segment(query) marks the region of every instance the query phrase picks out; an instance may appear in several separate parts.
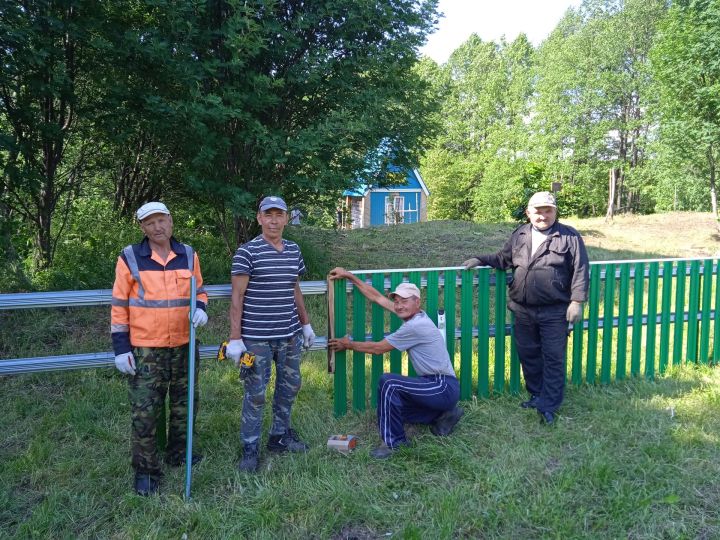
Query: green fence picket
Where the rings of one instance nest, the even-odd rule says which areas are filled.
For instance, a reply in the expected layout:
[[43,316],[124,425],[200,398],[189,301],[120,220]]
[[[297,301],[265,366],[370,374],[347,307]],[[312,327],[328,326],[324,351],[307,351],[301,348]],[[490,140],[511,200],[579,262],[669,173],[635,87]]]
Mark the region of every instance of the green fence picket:
[[495,270],[496,279],[495,298],[495,352],[494,375],[494,391],[498,393],[502,393],[505,385],[505,343],[506,337],[505,333],[506,319],[506,296],[507,282],[506,278],[507,274],[505,270]]
[[686,279],[686,265],[685,261],[678,261],[676,269],[676,276],[675,315],[673,345],[673,365],[679,365],[682,361],[683,340],[684,328],[685,293]]
[[444,273],[444,308],[446,319],[446,345],[451,361],[454,365],[455,347],[455,306],[456,284],[456,271],[447,269]]
[[[336,416],[344,415],[347,411],[347,381],[346,358],[346,351],[337,351],[335,355],[334,378],[334,412]],[[347,328],[346,323],[347,295],[346,289],[347,283],[346,279],[333,280],[335,289],[334,292],[334,302],[335,306],[334,315],[334,324],[335,336],[341,337],[346,335]]]
[[426,312],[437,327],[438,321],[439,295],[439,275],[438,271],[428,271],[426,275],[427,286],[426,293]]
[[[371,327],[372,337],[373,341],[380,341],[384,339],[385,321],[385,309],[378,304],[373,302],[371,309],[372,322]],[[377,407],[377,390],[379,379],[384,370],[384,355],[380,354],[372,354],[371,377],[371,403],[373,407]],[[383,295],[385,294],[385,275],[382,273],[374,273],[372,276],[372,286]]]
[[[366,401],[365,390],[366,386],[365,382],[366,354],[358,351],[353,351],[352,358],[353,362],[352,371],[353,375],[352,392],[352,399],[353,409],[359,411],[364,411]],[[365,341],[366,331],[366,299],[358,287],[353,287],[353,294],[352,298],[353,306],[353,341]],[[365,274],[356,274],[361,281],[365,281]]]
[[674,279],[673,278],[673,261],[667,261],[663,263],[661,314],[660,344],[659,353],[659,370],[661,374],[665,374],[669,361],[669,345],[670,331],[672,291]]
[[632,376],[637,376],[640,372],[640,363],[642,348],[642,334],[643,326],[642,321],[643,317],[644,285],[644,263],[634,263],[633,308],[632,329],[631,372]]
[[[390,353],[390,372],[399,374],[402,373],[402,352],[394,348]],[[403,272],[394,272],[390,274],[391,290],[395,290],[398,285],[403,282]],[[393,332],[399,328],[402,324],[402,320],[394,314],[390,314],[390,331]]]
[[466,400],[470,398],[472,394],[473,321],[473,278],[474,272],[464,269],[461,273],[461,325],[460,374],[460,398]]
[[616,380],[621,380],[625,379],[627,371],[627,337],[629,321],[628,316],[629,297],[630,267],[629,263],[622,263],[620,270],[618,313],[617,345],[616,376]]
[[[411,271],[408,275],[409,282],[416,285],[421,292],[422,290],[422,279],[421,272],[417,271]],[[408,357],[407,368],[407,372],[408,376],[416,376],[417,374],[412,363]]]
[[513,394],[519,394],[520,390],[520,364],[514,336],[514,327],[515,329],[514,321],[514,313],[510,312],[511,324],[510,355],[510,392]]
[[490,287],[490,269],[487,267],[478,268],[478,379],[478,388],[477,393],[479,397],[489,397],[489,309]]
[[588,344],[587,348],[586,367],[586,381],[591,384],[595,383],[596,375],[597,352],[600,294],[599,295],[601,266],[599,265],[592,265],[590,271],[589,300]]
[[720,261],[716,261],[716,269],[715,290],[714,313],[713,351],[713,362],[716,366],[720,361]]
[[649,262],[648,292],[648,308],[646,333],[645,377],[651,380],[654,379],[655,373],[656,330],[657,328],[657,302],[658,286],[659,262]]
[[603,324],[602,327],[603,331],[601,365],[601,384],[609,384],[611,376],[612,350],[614,310],[615,272],[615,265],[611,263],[605,265],[605,270]]
[[700,265],[698,260],[692,260],[690,266],[690,279],[688,309],[688,326],[686,348],[686,361],[696,363],[698,351],[698,320],[700,293]]
[[699,359],[702,364],[707,364],[709,361],[710,322],[711,315],[712,281],[713,261],[709,259],[704,261],[702,277],[702,297],[700,329],[700,338]]

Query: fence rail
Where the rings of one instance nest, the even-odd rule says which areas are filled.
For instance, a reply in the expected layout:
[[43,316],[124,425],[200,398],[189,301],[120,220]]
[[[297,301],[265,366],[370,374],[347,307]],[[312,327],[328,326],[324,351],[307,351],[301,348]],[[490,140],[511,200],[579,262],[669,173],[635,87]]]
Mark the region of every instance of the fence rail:
[[[637,261],[612,261],[591,263],[590,297],[585,309],[584,320],[573,327],[569,348],[568,377],[573,384],[600,382],[604,384],[630,376],[644,375],[649,378],[683,362],[717,363],[720,359],[720,317],[716,316],[720,303],[717,259],[649,259]],[[467,271],[460,267],[354,271],[383,293],[409,280],[424,289],[424,310],[437,322],[438,309],[445,309],[447,327],[446,344],[453,359],[459,342],[459,374],[462,398],[520,391],[520,367],[512,341],[512,319],[507,320],[506,293],[509,274],[483,267]],[[368,323],[365,299],[348,282],[335,281],[335,335],[344,335],[348,329],[348,313],[352,313],[350,331],[355,340],[379,340],[403,323],[395,316],[387,317],[377,304],[369,308],[371,316]],[[375,407],[377,381],[386,367],[383,355],[371,355],[369,369],[365,353],[352,352],[352,374],[347,373],[347,354],[336,353],[334,412],[340,416],[347,411],[348,382],[352,384],[352,409],[364,410],[368,402]],[[0,310],[77,306],[110,305],[111,290],[91,290],[38,293],[0,294]],[[0,375],[113,366],[113,352],[93,353],[0,360]],[[327,292],[326,281],[305,281],[300,284],[303,295],[321,295]],[[401,353],[394,350],[389,356],[389,371],[413,373],[412,366],[403,365]],[[230,284],[206,286],[210,299],[230,299]],[[200,347],[200,358],[214,358],[218,345]],[[326,336],[318,336],[312,350],[325,350],[327,343]]]
[[[48,308],[110,305],[112,291],[108,289],[95,290],[0,294],[0,310]],[[91,353],[0,360],[0,376],[21,374],[114,366],[114,353],[110,351]],[[321,295],[327,293],[326,281],[301,281],[301,290],[304,295]],[[210,299],[229,299],[231,294],[231,285],[210,285],[205,287]],[[200,346],[200,358],[215,358],[219,345]],[[318,337],[310,350],[324,350],[327,346],[326,337]]]

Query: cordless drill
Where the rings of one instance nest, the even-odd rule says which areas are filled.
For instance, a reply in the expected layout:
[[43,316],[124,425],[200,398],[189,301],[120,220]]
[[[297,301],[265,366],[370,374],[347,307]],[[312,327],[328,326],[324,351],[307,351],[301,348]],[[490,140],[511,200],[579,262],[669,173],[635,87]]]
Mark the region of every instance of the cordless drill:
[[[255,358],[255,354],[248,351],[245,351],[240,358],[240,371],[239,376],[241,380],[245,380],[252,371],[254,366]],[[228,342],[224,340],[219,349],[217,355],[217,360],[222,361],[227,359],[226,350]]]

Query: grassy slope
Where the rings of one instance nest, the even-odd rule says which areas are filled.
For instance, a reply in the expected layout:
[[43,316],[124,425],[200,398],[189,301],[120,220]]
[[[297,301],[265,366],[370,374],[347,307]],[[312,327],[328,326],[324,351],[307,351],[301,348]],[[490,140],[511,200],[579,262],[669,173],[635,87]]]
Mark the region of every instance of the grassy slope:
[[[217,538],[240,537],[276,538],[385,537],[424,538],[477,537],[502,538],[720,538],[720,492],[715,481],[720,471],[719,437],[720,375],[715,369],[685,367],[653,382],[638,380],[607,386],[569,388],[560,423],[554,430],[541,427],[533,413],[517,408],[518,397],[504,396],[466,403],[467,413],[452,438],[436,439],[424,427],[410,428],[416,445],[386,463],[372,462],[367,451],[378,441],[372,412],[334,419],[331,405],[332,383],[324,368],[324,354],[308,354],[303,369],[304,385],[294,412],[294,424],[313,447],[306,456],[265,457],[261,474],[249,478],[235,472],[242,388],[233,369],[207,362],[203,367],[198,439],[207,457],[195,472],[192,503],[182,502],[184,471],[168,471],[161,496],[145,500],[131,494],[127,433],[129,412],[123,378],[110,369],[0,379],[0,537],[159,538]],[[468,255],[500,247],[513,225],[479,225],[445,222],[346,233],[302,229],[302,240],[326,249],[318,254],[315,265],[367,268],[454,266]],[[718,250],[710,215],[678,214],[619,219],[609,227],[600,220],[573,222],[585,235],[593,260],[635,257],[712,255]],[[357,433],[362,445],[351,457],[327,452],[323,447],[329,433]],[[223,309],[218,308],[213,326],[202,335],[210,343],[224,333]],[[52,339],[60,339],[65,325],[55,320]],[[26,342],[41,334],[23,329]]]

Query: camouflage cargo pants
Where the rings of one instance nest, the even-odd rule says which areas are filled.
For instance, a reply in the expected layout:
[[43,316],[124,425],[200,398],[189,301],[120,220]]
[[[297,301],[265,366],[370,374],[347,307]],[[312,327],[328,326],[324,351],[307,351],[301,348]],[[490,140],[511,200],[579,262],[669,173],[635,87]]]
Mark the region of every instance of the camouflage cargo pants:
[[[170,412],[166,455],[184,455],[186,448],[188,386],[188,345],[169,348],[133,348],[136,362],[136,375],[129,379],[129,396],[132,414],[131,445],[133,467],[138,473],[157,475],[162,474],[158,455],[156,437],[156,429],[165,429],[165,426],[157,426],[157,417],[165,401],[165,397],[169,391],[170,401]],[[199,350],[196,345],[194,412],[197,412],[198,396]]]
[[265,399],[266,388],[271,376],[272,363],[275,363],[276,375],[273,405],[273,420],[269,435],[281,435],[290,427],[291,409],[301,385],[300,362],[302,338],[300,333],[290,338],[264,341],[244,340],[248,350],[256,355],[254,368],[244,382],[244,396],[241,426],[241,439],[244,444],[256,443],[260,437]]

